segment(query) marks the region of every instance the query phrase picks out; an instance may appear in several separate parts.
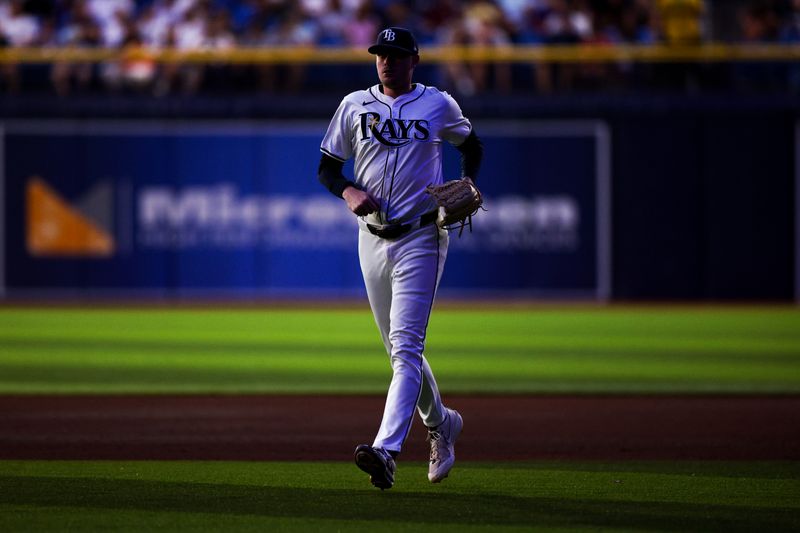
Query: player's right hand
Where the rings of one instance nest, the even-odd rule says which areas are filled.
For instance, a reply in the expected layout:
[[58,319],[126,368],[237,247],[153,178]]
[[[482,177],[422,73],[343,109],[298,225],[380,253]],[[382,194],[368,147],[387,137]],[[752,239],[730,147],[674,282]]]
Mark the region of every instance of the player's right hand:
[[342,194],[343,199],[345,200],[349,209],[358,216],[364,216],[379,210],[379,203],[372,195],[365,191],[360,190],[351,186],[345,189]]

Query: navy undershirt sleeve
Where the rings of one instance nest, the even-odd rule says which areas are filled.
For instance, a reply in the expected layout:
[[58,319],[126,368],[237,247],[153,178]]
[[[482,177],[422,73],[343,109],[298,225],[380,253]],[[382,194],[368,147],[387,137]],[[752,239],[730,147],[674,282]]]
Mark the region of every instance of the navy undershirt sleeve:
[[355,186],[354,183],[346,179],[342,172],[344,163],[325,154],[323,154],[321,158],[318,170],[318,179],[330,192],[336,196],[341,198],[344,190],[349,186]]
[[469,176],[475,183],[478,174],[483,156],[483,145],[473,129],[463,143],[456,147],[461,154],[461,164],[462,176]]

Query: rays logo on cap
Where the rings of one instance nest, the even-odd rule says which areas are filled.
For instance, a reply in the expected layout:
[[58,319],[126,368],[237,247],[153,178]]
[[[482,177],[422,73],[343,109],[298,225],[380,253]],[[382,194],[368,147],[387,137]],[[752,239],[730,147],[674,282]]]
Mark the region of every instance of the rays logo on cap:
[[389,27],[378,32],[375,44],[369,47],[368,51],[372,54],[399,54],[418,55],[418,46],[415,38],[411,32],[405,28],[395,27]]

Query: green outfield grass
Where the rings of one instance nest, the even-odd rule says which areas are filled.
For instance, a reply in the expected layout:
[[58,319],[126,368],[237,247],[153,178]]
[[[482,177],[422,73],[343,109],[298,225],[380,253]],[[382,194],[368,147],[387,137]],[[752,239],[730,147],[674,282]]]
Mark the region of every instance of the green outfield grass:
[[5,532],[52,531],[262,531],[434,531],[438,532],[505,531],[797,531],[800,527],[800,463],[625,463],[615,464],[569,463],[460,464],[442,485],[428,484],[425,464],[401,463],[395,488],[383,493],[369,486],[364,474],[348,463],[110,462],[0,462],[0,530]]
[[[389,377],[389,369],[376,328],[367,307],[355,309],[101,309],[5,308],[0,310],[0,393],[384,393]],[[435,310],[431,320],[426,352],[444,390],[451,393],[592,393],[688,393],[693,392],[800,393],[800,309],[793,307],[532,307],[516,306],[466,311],[445,307]]]

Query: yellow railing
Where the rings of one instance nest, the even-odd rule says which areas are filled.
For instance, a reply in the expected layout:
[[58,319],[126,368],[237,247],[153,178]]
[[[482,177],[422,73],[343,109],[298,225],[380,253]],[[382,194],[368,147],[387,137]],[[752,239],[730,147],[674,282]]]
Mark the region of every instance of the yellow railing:
[[[544,46],[524,45],[492,47],[436,46],[424,48],[420,54],[427,63],[476,62],[527,63],[536,62],[571,63],[594,62],[713,62],[768,61],[792,62],[800,61],[800,45],[704,44],[695,46],[653,45],[550,45]],[[372,56],[362,49],[334,47],[250,47],[227,50],[206,50],[188,51],[164,50],[156,52],[137,49],[62,48],[45,47],[41,48],[0,48],[0,63],[102,62],[125,59],[149,59],[159,62],[172,63],[283,64],[305,64],[366,63],[372,61]]]

